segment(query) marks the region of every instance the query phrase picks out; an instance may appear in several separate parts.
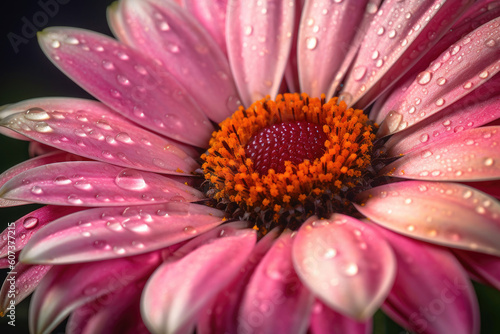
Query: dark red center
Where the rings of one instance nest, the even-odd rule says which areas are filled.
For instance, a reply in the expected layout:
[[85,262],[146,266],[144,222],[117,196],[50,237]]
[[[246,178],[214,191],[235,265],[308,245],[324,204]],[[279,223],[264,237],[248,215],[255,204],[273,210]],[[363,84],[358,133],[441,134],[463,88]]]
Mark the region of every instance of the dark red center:
[[245,148],[246,154],[253,162],[255,170],[262,175],[267,174],[269,169],[273,169],[279,173],[285,172],[285,161],[290,161],[294,164],[301,164],[305,159],[312,161],[321,157],[324,153],[325,148],[324,144],[328,137],[324,132],[321,125],[304,121],[281,123],[272,125],[263,129],[259,132],[253,135]]

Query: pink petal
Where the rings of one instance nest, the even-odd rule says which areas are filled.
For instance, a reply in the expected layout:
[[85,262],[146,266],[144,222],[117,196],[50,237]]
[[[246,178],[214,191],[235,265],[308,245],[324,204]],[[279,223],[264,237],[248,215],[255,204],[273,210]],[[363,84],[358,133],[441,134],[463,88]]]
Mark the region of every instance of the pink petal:
[[18,132],[32,139],[53,147],[79,155],[117,165],[156,172],[178,174],[178,169],[188,172],[195,170],[199,165],[183,149],[182,145],[177,145],[174,141],[165,139],[137,126],[99,102],[81,99],[59,98],[43,98],[24,101],[12,106],[12,110],[23,111],[1,120],[0,124]]
[[222,212],[205,206],[183,203],[169,203],[146,206],[134,207],[100,208],[82,211],[72,215],[66,216],[53,222],[35,234],[21,254],[21,261],[28,263],[43,263],[58,264],[93,261],[123,257],[149,252],[175,244],[192,238],[213,228],[222,223]]
[[372,332],[372,320],[370,319],[365,322],[358,322],[342,315],[329,308],[321,302],[317,300],[314,305],[312,314],[310,328],[311,334],[329,334],[333,333],[352,334],[368,334]]
[[302,333],[306,332],[314,298],[307,288],[302,284],[293,267],[292,256],[292,239],[290,231],[285,231],[275,243],[260,262],[248,283],[242,303],[238,320],[240,331],[250,333]]
[[319,220],[315,217],[310,218],[302,225],[297,234],[293,245],[292,254],[296,271],[306,286],[323,302],[329,307],[349,317],[361,320],[369,319],[384,300],[392,285],[395,272],[394,256],[389,246],[374,229],[351,217],[340,214],[334,214],[328,219]]
[[473,182],[464,182],[462,183],[466,185],[477,189],[478,190],[498,199],[500,199],[500,180],[492,180],[494,181]]
[[147,128],[177,140],[202,147],[206,146],[213,130],[213,127],[186,90],[168,73],[153,61],[128,47],[106,36],[80,29],[54,27],[46,29],[38,35],[41,48],[53,63],[83,88],[110,107],[120,112],[126,117]]
[[298,69],[297,49],[298,41],[298,36],[301,17],[302,12],[305,0],[296,0],[295,5],[294,23],[293,28],[292,42],[288,61],[285,70],[285,74],[284,74],[288,91],[293,93],[294,92],[300,92],[300,87]]
[[497,95],[500,91],[500,77],[496,77],[479,87],[476,94],[469,94],[444,110],[429,117],[406,130],[394,134],[387,142],[385,146],[389,148],[387,152],[391,157],[399,156],[421,147],[429,145],[448,136],[451,136],[466,129],[479,127],[496,119],[500,118],[500,102]]
[[376,121],[379,122],[385,117],[384,123],[380,129],[378,135],[382,136],[397,132],[413,125],[445,108],[476,89],[496,74],[500,69],[500,62],[499,58],[500,50],[500,18],[496,18],[475,30],[450,47],[424,71],[417,76],[406,91],[396,91],[397,96],[391,97],[390,102],[383,105]]
[[139,282],[137,283],[128,285],[121,289],[99,297],[99,298],[76,309],[69,318],[66,328],[66,333],[77,334],[150,334],[140,316],[140,298],[145,282]]
[[17,263],[12,271],[8,274],[6,279],[5,279],[0,292],[0,314],[5,314],[7,309],[11,305],[17,305],[35,290],[41,280],[52,266],[38,265],[29,265],[21,263]]
[[357,199],[360,205],[355,204],[356,208],[364,215],[378,224],[401,234],[428,242],[455,248],[478,251],[484,253],[500,255],[500,203],[493,198],[472,188],[460,184],[417,181],[404,181],[380,186],[361,193]]
[[257,237],[253,230],[245,230],[236,235],[216,239],[198,248],[178,261],[165,263],[158,268],[149,280],[143,293],[141,310],[144,321],[151,331],[157,333],[183,333],[192,330],[197,319],[200,311],[213,297],[233,279],[251,252]]
[[444,2],[439,0],[427,1],[408,1],[403,3],[396,0],[384,1],[378,13],[372,22],[371,27],[367,32],[356,59],[353,65],[352,75],[348,76],[342,93],[347,101],[362,108],[366,107],[379,95],[392,84],[417,62],[447,31],[458,17],[467,8],[468,3],[464,1],[459,3]]
[[8,227],[0,234],[0,257],[5,257],[12,251],[16,252],[22,249],[35,233],[47,224],[61,217],[85,209],[80,207],[52,206],[49,205],[35,210],[19,219],[13,223],[9,223]]
[[454,333],[458,334],[479,333],[479,308],[472,285],[462,267],[456,259],[449,251],[410,239],[381,228],[378,230],[384,235],[395,251],[397,263],[397,273],[394,285],[383,307],[384,312],[404,327],[418,333]]
[[351,43],[356,34],[357,28],[362,20],[368,0],[355,0],[337,1],[324,0],[320,1],[307,1],[303,9],[298,38],[298,65],[301,91],[306,92],[311,96],[317,97],[328,92],[333,81],[345,57],[350,49]]
[[434,180],[478,181],[500,179],[500,150],[498,146],[500,139],[500,126],[484,127],[472,129],[446,137],[428,146],[413,151],[383,168],[379,173],[409,179]]
[[[157,61],[186,89],[208,117],[218,123],[230,116],[238,107],[238,93],[232,78],[230,67],[224,54],[209,34],[188,12],[172,2],[157,0],[138,1],[134,0],[124,0],[118,8],[119,14],[123,16],[123,21],[128,23],[123,26],[124,40],[137,50]],[[218,8],[217,4],[210,3],[210,8]]]
[[217,333],[237,333],[240,324],[238,315],[241,307],[241,303],[249,281],[256,267],[260,262],[262,258],[272,246],[279,232],[275,229],[267,233],[256,245],[247,259],[240,271],[230,284],[225,287],[216,297],[211,305],[207,307],[205,312],[202,312],[197,326],[197,330],[200,334]]
[[159,264],[159,254],[153,253],[129,258],[117,259],[92,263],[58,266],[54,266],[41,281],[32,298],[30,306],[30,333],[49,333],[70,313],[77,308],[89,302],[135,282],[147,276]]
[[263,98],[267,95],[275,97],[281,84],[292,41],[295,6],[295,0],[273,0],[262,2],[235,0],[229,0],[228,5],[226,29],[226,40],[231,68],[244,106],[249,106],[254,102]]
[[457,255],[458,259],[463,263],[466,268],[474,274],[474,276],[479,277],[483,281],[500,290],[500,257],[495,256],[473,252],[464,251],[460,250],[454,250],[455,255]]
[[228,0],[217,0],[213,1],[205,0],[184,0],[184,6],[198,21],[211,36],[219,46],[222,52],[226,53],[226,38],[225,33],[226,11]]
[[78,206],[109,206],[142,205],[154,202],[162,203],[172,201],[196,201],[203,198],[203,194],[190,187],[157,174],[119,167],[100,162],[92,162],[68,162],[56,163],[35,168],[26,171],[9,180],[0,190],[0,195],[6,199],[21,200],[39,203]]
[[[0,188],[8,181],[15,176],[23,172],[31,169],[36,167],[57,162],[70,161],[80,160],[81,158],[65,152],[54,152],[46,155],[30,159],[18,164],[3,172],[0,176]],[[24,201],[13,201],[0,198],[0,207],[6,207],[22,205],[29,204]]]

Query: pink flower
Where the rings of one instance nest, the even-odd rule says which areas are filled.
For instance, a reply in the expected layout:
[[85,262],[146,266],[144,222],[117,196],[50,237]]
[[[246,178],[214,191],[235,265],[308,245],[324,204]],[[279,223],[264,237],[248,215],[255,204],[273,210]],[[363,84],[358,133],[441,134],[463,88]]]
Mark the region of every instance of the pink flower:
[[[41,98],[11,104],[0,111],[2,134],[29,141],[38,156],[9,169],[0,176],[0,205],[4,207],[33,203],[47,204],[16,221],[2,233],[0,252],[2,267],[12,269],[0,292],[3,315],[33,291],[30,309],[30,328],[33,333],[48,333],[68,316],[68,333],[190,333],[196,328],[199,333],[363,333],[371,331],[373,313],[380,308],[403,327],[418,333],[479,333],[479,309],[469,276],[500,289],[500,128],[497,124],[500,117],[500,8],[489,1],[383,1],[354,0],[312,1],[200,1],[122,0],[109,8],[108,18],[116,39],[77,28],[50,27],[38,35],[41,47],[54,64],[101,102],[71,98]],[[370,120],[349,105],[369,112]]]

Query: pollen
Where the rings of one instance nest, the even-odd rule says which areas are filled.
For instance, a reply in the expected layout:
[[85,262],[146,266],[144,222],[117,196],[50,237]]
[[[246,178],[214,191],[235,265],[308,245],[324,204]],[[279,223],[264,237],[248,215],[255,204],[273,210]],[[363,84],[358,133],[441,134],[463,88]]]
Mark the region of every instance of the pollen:
[[343,193],[359,184],[371,162],[371,153],[375,137],[373,124],[361,110],[348,108],[345,102],[334,98],[326,102],[324,97],[312,98],[304,94],[279,94],[274,101],[268,97],[256,102],[246,109],[241,106],[231,117],[220,123],[220,130],[213,133],[208,151],[202,155],[204,176],[208,185],[207,195],[231,208],[241,217],[251,217],[261,222],[260,228],[267,230],[277,225],[284,225],[289,228],[297,228],[304,219],[311,215],[322,215],[330,213],[347,202]]

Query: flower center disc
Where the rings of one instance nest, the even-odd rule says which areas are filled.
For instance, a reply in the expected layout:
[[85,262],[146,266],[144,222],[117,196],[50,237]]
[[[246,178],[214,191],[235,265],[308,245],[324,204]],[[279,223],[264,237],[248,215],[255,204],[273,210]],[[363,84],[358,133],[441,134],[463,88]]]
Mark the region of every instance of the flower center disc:
[[328,138],[320,125],[309,122],[301,121],[296,122],[274,124],[263,129],[251,138],[245,149],[247,156],[253,161],[255,170],[261,175],[267,174],[269,169],[273,169],[277,173],[285,173],[285,162],[289,161],[294,164],[297,165],[306,160],[313,161],[323,155],[325,150],[325,142]]
[[253,104],[247,109],[240,107],[231,117],[220,123],[220,130],[213,134],[208,151],[200,157],[204,160],[202,167],[205,174],[207,196],[216,200],[217,206],[224,209],[236,219],[250,219],[256,222],[256,227],[264,233],[268,230],[277,226],[295,229],[308,217],[314,215],[325,217],[334,212],[347,212],[346,207],[349,203],[349,191],[359,186],[363,181],[371,162],[372,142],[375,138],[372,125],[362,110],[348,108],[344,102],[334,98],[325,103],[325,98],[311,98],[306,94],[279,94],[274,102],[268,97]]

